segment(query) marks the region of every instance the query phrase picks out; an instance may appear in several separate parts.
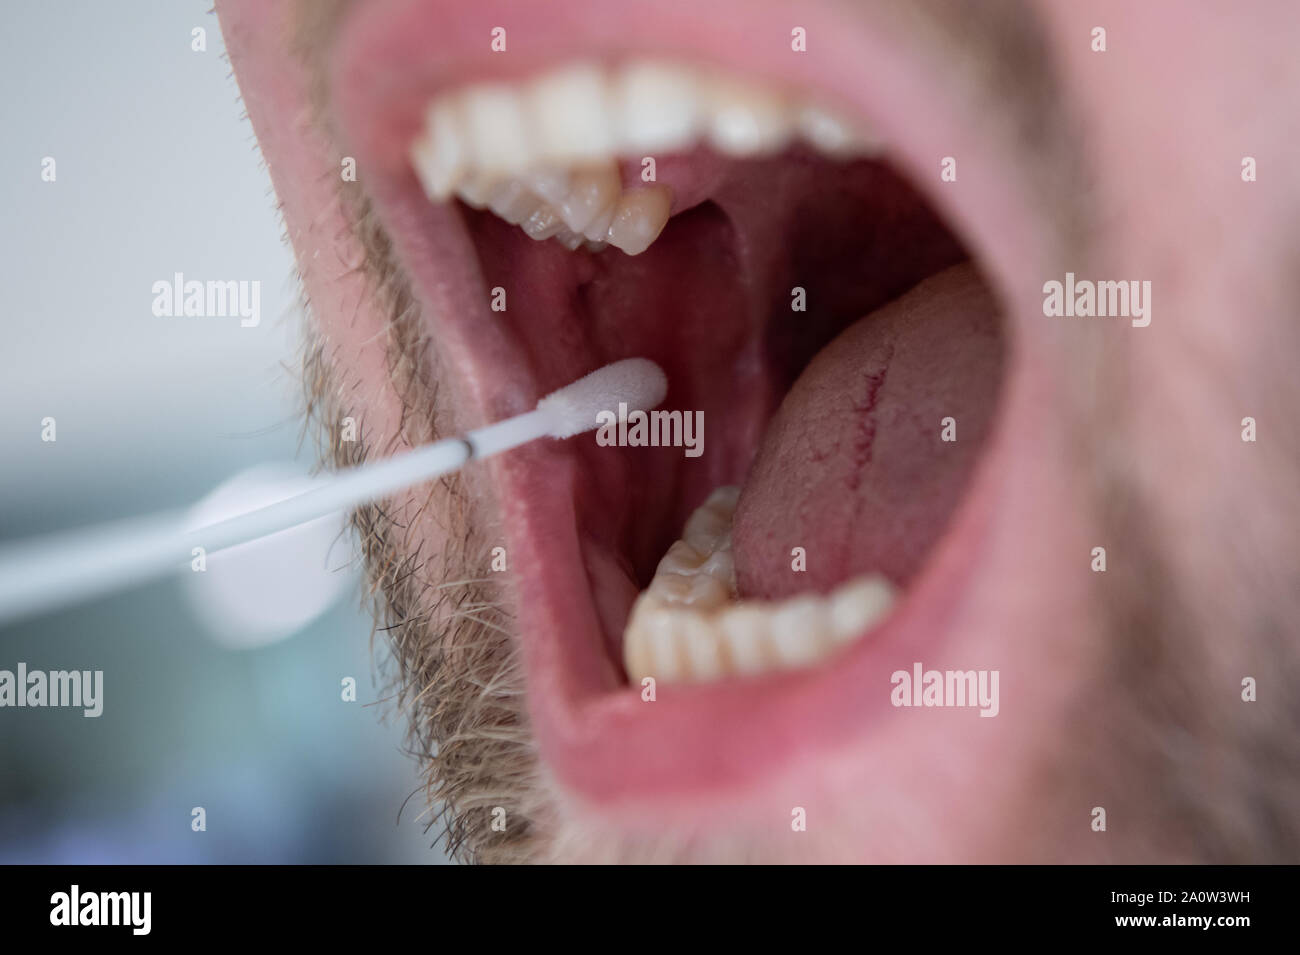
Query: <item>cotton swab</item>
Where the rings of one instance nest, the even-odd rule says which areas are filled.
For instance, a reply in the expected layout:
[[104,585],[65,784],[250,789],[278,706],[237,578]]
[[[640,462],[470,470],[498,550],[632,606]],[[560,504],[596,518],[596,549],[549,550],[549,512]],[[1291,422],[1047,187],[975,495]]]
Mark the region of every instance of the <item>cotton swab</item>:
[[189,561],[195,547],[210,553],[269,535],[458,470],[470,461],[485,458],[544,437],[565,439],[597,428],[597,414],[625,405],[629,410],[650,410],[662,402],[667,390],[666,377],[657,364],[637,357],[609,364],[544,397],[532,411],[389,458],[318,479],[311,489],[282,501],[198,528],[187,528],[183,514],[162,514],[25,541],[0,548],[0,624],[118,589],[174,569]]

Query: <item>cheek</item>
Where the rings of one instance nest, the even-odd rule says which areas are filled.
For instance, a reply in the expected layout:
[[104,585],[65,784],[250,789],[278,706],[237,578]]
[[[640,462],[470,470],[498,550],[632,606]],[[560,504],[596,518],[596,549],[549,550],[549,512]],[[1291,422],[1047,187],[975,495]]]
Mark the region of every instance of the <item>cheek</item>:
[[296,257],[305,300],[338,389],[342,398],[342,413],[359,416],[362,435],[369,446],[395,450],[404,445],[390,443],[400,431],[401,405],[389,384],[387,315],[361,265],[366,254],[344,218],[339,189],[357,188],[357,183],[343,184],[335,148],[304,117],[310,116],[307,75],[299,59],[289,54],[288,3],[259,0],[222,0],[217,9],[240,91],[279,200],[285,228]]

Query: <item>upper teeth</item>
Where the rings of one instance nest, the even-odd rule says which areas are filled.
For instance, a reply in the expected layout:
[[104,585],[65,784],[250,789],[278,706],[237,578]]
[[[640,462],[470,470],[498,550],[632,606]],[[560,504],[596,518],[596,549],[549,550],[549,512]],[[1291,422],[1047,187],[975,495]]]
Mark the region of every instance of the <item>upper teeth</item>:
[[645,250],[667,222],[672,195],[664,186],[638,186],[624,190],[618,172],[617,157],[686,149],[701,141],[730,156],[750,156],[778,151],[797,135],[819,150],[838,156],[875,155],[879,145],[844,118],[823,106],[748,82],[682,65],[634,60],[611,70],[590,64],[569,64],[519,84],[495,82],[471,84],[440,95],[427,108],[424,128],[411,147],[413,167],[430,197],[441,202],[454,194],[477,207],[487,207],[538,239],[554,236],[574,248],[583,241],[612,244],[633,255]]

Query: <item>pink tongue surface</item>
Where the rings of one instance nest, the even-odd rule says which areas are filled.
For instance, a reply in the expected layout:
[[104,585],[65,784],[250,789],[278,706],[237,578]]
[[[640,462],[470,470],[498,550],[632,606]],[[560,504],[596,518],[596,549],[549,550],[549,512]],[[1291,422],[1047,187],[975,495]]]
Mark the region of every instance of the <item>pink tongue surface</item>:
[[[959,265],[937,274],[896,300],[858,321],[819,352],[795,383],[768,428],[739,499],[732,541],[741,596],[779,599],[807,591],[825,592],[854,575],[874,571],[901,585],[915,573],[955,509],[994,416],[1003,350],[993,300],[970,265]],[[806,553],[806,572],[794,572],[792,550],[798,546]],[[942,441],[945,417],[955,419],[956,441]]]

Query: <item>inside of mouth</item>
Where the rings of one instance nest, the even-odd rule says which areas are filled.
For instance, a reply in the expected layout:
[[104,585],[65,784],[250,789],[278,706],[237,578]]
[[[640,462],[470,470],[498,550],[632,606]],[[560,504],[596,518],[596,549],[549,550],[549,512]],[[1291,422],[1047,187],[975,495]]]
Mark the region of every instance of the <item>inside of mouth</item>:
[[798,146],[775,157],[724,159],[703,149],[659,163],[658,180],[674,190],[673,212],[659,237],[640,255],[535,241],[490,211],[463,207],[486,285],[511,288],[510,321],[528,350],[536,380],[556,387],[617,359],[642,356],[662,365],[670,387],[663,409],[703,415],[696,447],[602,447],[590,436],[569,442],[581,464],[574,504],[593,594],[616,669],[621,672],[620,640],[630,608],[690,515],[719,485],[739,486],[733,543],[738,597],[778,600],[806,592],[826,593],[853,577],[876,572],[904,591],[951,520],[992,423],[1004,361],[1004,338],[987,290],[965,249],[913,188],[882,160],[839,161]]

